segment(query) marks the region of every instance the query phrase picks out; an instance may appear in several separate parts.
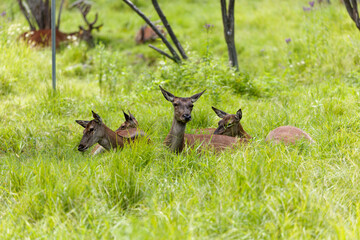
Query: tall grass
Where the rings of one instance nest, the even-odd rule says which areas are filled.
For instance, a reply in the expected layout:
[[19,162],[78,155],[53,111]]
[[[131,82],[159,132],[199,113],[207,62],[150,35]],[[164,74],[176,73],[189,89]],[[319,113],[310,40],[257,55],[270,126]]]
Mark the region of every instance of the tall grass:
[[[227,49],[223,38],[219,3],[211,1],[185,1],[181,4],[170,1],[160,3],[169,20],[190,56],[190,61],[178,66],[144,46],[135,46],[133,36],[143,22],[122,3],[99,0],[94,4],[105,27],[96,36],[99,43],[93,50],[82,44],[63,47],[57,54],[58,87],[55,94],[51,90],[50,50],[30,49],[15,39],[27,24],[18,9],[9,1],[0,2],[0,12],[6,10],[8,14],[0,19],[0,230],[2,238],[79,239],[107,238],[156,239],[355,239],[359,238],[360,189],[359,170],[360,149],[359,140],[360,126],[359,119],[360,101],[358,32],[343,6],[334,0],[332,5],[317,5],[309,12],[302,11],[307,1],[275,1],[265,0],[236,2],[236,43],[241,71],[235,74],[227,67]],[[161,95],[158,84],[178,96],[189,96],[203,89],[208,90],[194,105],[193,120],[188,124],[187,131],[196,128],[215,127],[219,119],[211,110],[211,105],[233,114],[241,107],[243,114],[242,125],[254,139],[250,144],[241,148],[219,154],[210,152],[200,155],[190,149],[179,155],[170,153],[162,143],[171,126],[173,114],[172,106]],[[108,152],[98,156],[77,152],[77,145],[81,138],[82,128],[75,123],[76,119],[91,120],[91,110],[96,111],[110,128],[116,129],[123,120],[121,109],[130,109],[146,132],[152,137],[151,145],[141,141],[118,152]],[[292,125],[302,128],[315,139],[315,145],[302,143],[292,146],[266,144],[264,139],[269,131],[281,125]],[[82,20],[78,12],[65,9],[61,29],[71,32]],[[148,2],[138,0],[137,4],[154,19],[156,15]],[[204,24],[215,24],[207,33]],[[137,57],[141,53],[145,58]]]

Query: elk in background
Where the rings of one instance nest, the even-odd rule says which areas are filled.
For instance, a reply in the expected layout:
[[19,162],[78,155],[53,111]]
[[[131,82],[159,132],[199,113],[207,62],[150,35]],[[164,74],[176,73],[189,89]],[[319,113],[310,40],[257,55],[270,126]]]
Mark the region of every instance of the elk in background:
[[[31,31],[23,33],[18,37],[32,47],[46,47],[51,45],[51,31],[50,27],[51,21],[51,15],[50,17],[51,8],[49,5],[49,0],[35,0],[24,2],[22,0],[18,0],[19,6],[30,26]],[[94,26],[98,19],[98,14],[96,13],[94,21],[90,22],[88,21],[87,16],[91,8],[90,4],[84,0],[77,1],[70,7],[77,7],[80,11],[87,27],[79,26],[79,31],[68,33],[64,33],[59,30],[61,13],[64,0],[62,0],[59,11],[56,29],[56,47],[59,48],[62,43],[72,42],[77,40],[84,41],[90,46],[94,47],[94,40],[91,31],[95,29],[99,31],[102,25]],[[36,24],[38,28],[35,27]]]
[[[140,9],[129,0],[123,0],[126,4],[134,10],[151,28],[160,38],[168,49],[171,55],[170,55],[158,48],[150,44],[149,43],[149,47],[155,50],[164,56],[172,60],[177,63],[181,63],[182,61],[179,55],[174,48],[161,32],[155,25],[145,14],[140,11]],[[186,54],[171,27],[165,16],[162,11],[157,1],[158,0],[151,0],[153,5],[163,24],[177,49],[184,60],[188,59],[187,55]]]
[[266,142],[283,143],[287,145],[291,144],[295,144],[296,142],[304,140],[314,144],[314,140],[304,131],[296,127],[290,126],[281,126],[271,131],[267,136],[265,140]]
[[[136,44],[143,44],[147,42],[152,42],[159,38],[159,37],[155,31],[148,25],[143,25],[137,33],[135,37],[135,40]],[[163,36],[166,36],[166,33],[160,25],[156,25],[156,28],[160,31]]]
[[[90,121],[76,120],[76,122],[85,128],[83,132],[83,136],[79,145],[78,148],[79,151],[85,151],[93,145],[97,143],[103,148],[107,150],[122,148],[124,147],[124,143],[128,142],[133,142],[141,137],[145,137],[149,142],[149,139],[143,131],[136,128],[129,128],[127,127],[138,125],[136,119],[131,120],[127,119],[119,128],[116,132],[113,131],[105,125],[99,115],[92,111],[94,119]],[[93,156],[104,151],[103,150],[99,150],[92,152]]]
[[249,142],[245,139],[241,139],[222,135],[210,135],[202,134],[198,135],[194,134],[185,134],[186,125],[191,119],[191,113],[193,108],[193,104],[199,99],[204,92],[199,93],[187,98],[177,97],[165,90],[160,86],[159,86],[165,99],[173,104],[174,110],[174,116],[172,125],[169,133],[165,139],[164,144],[169,147],[172,152],[178,153],[182,152],[186,144],[187,145],[192,148],[196,147],[201,150],[212,148],[216,151],[222,151],[226,149],[238,147],[241,144]]

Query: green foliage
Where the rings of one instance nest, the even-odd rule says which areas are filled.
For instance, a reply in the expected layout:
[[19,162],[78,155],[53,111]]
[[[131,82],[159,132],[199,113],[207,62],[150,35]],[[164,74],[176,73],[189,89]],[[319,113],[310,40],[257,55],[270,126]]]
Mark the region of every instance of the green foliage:
[[[240,71],[236,72],[228,68],[226,45],[224,41],[219,1],[186,0],[181,3],[174,1],[160,1],[162,8],[190,58],[179,66],[145,46],[134,44],[134,35],[144,22],[121,1],[97,0],[93,9],[99,12],[99,22],[104,24],[104,29],[94,33],[98,43],[92,50],[82,43],[63,47],[57,53],[57,72],[58,80],[56,94],[51,90],[51,53],[49,49],[32,49],[17,41],[18,35],[27,29],[27,23],[12,0],[0,2],[0,13],[6,11],[6,17],[0,17],[0,232],[3,239],[95,239],[99,238],[166,239],[360,239],[359,227],[360,205],[359,191],[360,75],[358,67],[360,49],[358,31],[342,5],[334,0],[331,5],[315,5],[311,11],[304,12],[302,8],[308,1],[282,1],[264,0],[236,2],[235,32]],[[177,96],[190,96],[203,90],[207,90],[195,104],[187,132],[200,128],[216,127],[219,119],[211,110],[212,106],[233,114],[241,107],[243,113],[242,126],[255,139],[247,146],[217,154],[207,152],[201,155],[191,148],[178,155],[170,153],[162,144],[170,128],[173,115],[172,105],[165,100],[158,89],[159,84]],[[150,145],[144,141],[126,146],[122,151],[93,156],[89,152],[81,153],[76,150],[83,129],[75,123],[76,119],[91,120],[91,110],[96,111],[111,129],[117,129],[123,120],[122,109],[131,111],[151,138]],[[292,146],[266,144],[263,140],[271,130],[282,125],[292,125],[302,128],[317,141],[312,145],[302,142]],[[65,4],[61,28],[64,32],[76,31],[83,21],[78,11],[67,9],[71,1]],[[148,0],[133,1],[155,21],[157,15]],[[204,24],[214,25],[206,31]],[[162,49],[161,41],[153,43]]]

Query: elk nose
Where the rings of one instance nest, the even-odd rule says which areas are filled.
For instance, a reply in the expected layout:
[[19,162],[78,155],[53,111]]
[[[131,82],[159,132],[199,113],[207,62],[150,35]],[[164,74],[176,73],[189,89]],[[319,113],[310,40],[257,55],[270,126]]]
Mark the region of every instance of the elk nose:
[[78,151],[83,151],[85,147],[84,145],[80,144],[78,147]]
[[184,114],[183,117],[184,119],[190,121],[191,119],[191,115],[189,114]]

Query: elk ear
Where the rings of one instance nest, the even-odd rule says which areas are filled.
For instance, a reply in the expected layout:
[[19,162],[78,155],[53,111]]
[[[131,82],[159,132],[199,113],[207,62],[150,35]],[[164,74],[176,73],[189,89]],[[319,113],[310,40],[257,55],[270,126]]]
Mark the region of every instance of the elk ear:
[[236,114],[237,115],[235,115],[238,120],[240,121],[242,118],[242,111],[243,110],[239,109]]
[[122,110],[126,121],[130,120],[130,116],[127,114]]
[[84,128],[86,128],[87,124],[91,121],[80,120],[76,120],[76,124],[77,123],[83,127]]
[[102,123],[102,119],[101,118],[98,114],[93,111],[92,112],[93,116],[96,122],[98,123]]
[[136,120],[136,118],[132,115],[130,111],[128,109],[129,117],[130,115],[130,120]]
[[213,111],[217,114],[218,117],[223,118],[227,115],[227,113],[212,106]]
[[171,102],[173,102],[175,97],[174,95],[164,89],[160,86],[159,86],[163,95],[165,98],[167,100]]
[[203,91],[190,97],[190,98],[192,102],[192,103],[196,102],[200,97],[206,90]]

